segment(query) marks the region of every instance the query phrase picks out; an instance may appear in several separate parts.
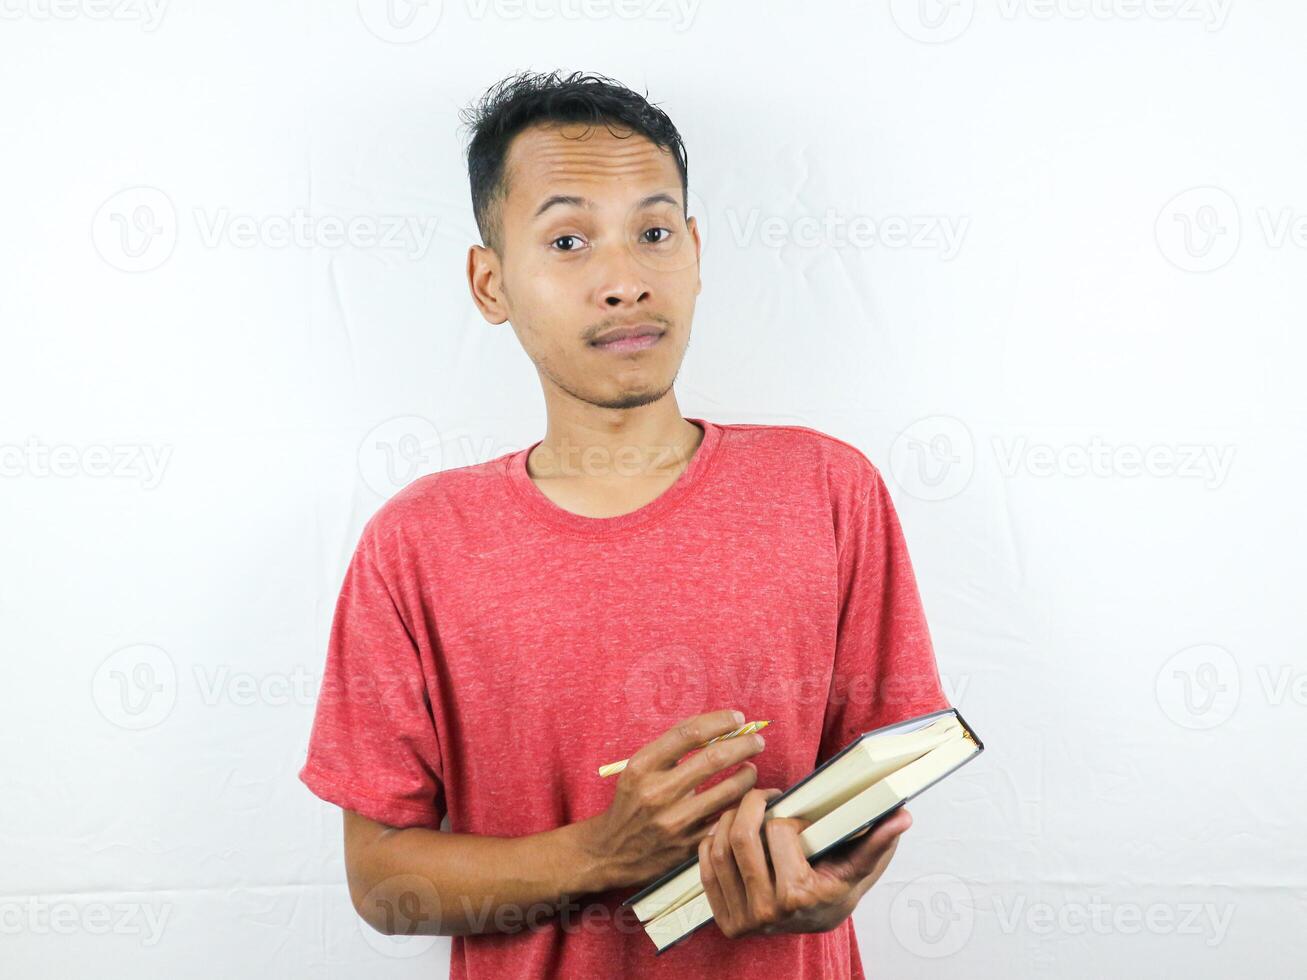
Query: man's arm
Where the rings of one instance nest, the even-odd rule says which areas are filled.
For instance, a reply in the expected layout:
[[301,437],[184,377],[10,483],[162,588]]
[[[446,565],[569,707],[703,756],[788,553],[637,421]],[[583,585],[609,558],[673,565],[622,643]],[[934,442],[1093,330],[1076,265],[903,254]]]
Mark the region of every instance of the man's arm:
[[[677,761],[707,740],[736,728],[743,717],[738,712],[717,711],[686,719],[637,751],[619,777],[613,802],[605,812],[572,824],[523,837],[499,837],[447,832],[422,827],[394,828],[345,809],[345,854],[350,895],[359,916],[385,935],[464,935],[488,932],[514,932],[539,925],[579,895],[648,882],[691,856],[712,828],[711,818],[740,801],[756,782],[756,769],[745,760],[762,750],[764,742],[760,734],[730,739],[700,749],[678,766]],[[742,763],[740,769],[700,793],[695,788],[722,770]]]
[[571,898],[610,887],[611,871],[605,859],[588,851],[581,841],[585,828],[577,823],[528,836],[503,838],[416,828],[397,829],[344,810],[345,854],[351,899],[358,914],[374,928],[387,935],[422,934],[460,935],[506,931],[542,922]]

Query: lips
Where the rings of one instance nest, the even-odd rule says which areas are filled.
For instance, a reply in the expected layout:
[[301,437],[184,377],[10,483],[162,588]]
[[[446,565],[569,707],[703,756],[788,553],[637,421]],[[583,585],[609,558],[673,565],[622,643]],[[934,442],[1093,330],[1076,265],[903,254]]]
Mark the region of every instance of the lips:
[[662,334],[646,332],[611,340],[601,344],[592,345],[597,352],[617,354],[626,354],[646,350],[660,342]]
[[634,326],[614,329],[606,332],[590,342],[592,346],[602,347],[643,338],[651,338],[655,339],[663,334],[664,330],[652,324],[643,324]]

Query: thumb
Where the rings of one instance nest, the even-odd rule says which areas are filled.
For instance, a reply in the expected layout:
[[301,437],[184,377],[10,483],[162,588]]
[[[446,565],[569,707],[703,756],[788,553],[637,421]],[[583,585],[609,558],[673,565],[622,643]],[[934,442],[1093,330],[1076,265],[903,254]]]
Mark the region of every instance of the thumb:
[[911,814],[901,808],[872,829],[870,833],[864,831],[855,839],[857,843],[831,862],[828,870],[850,883],[866,881],[866,887],[870,887],[882,874],[893,855],[900,837],[912,824]]

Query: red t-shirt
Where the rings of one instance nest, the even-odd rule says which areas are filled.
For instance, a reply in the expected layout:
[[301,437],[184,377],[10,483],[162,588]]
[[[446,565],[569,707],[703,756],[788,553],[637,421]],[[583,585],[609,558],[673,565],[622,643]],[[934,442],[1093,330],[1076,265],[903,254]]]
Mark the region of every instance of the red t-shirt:
[[[392,826],[438,828],[447,812],[454,832],[508,837],[537,833],[601,813],[612,801],[616,779],[597,776],[599,765],[629,756],[687,715],[737,707],[750,719],[771,719],[765,750],[755,757],[759,787],[787,788],[862,732],[949,705],[940,686],[932,645],[899,522],[880,473],[856,447],[808,427],[717,423],[695,419],[706,435],[675,483],[652,502],[627,515],[592,519],[559,508],[536,487],[524,466],[529,449],[418,479],[388,501],[367,524],[345,577],[335,614],[316,716],[301,780],[322,799]],[[581,896],[580,907],[519,932],[453,937],[450,974],[456,979],[768,976],[804,980],[864,977],[851,920],[826,933],[727,938],[711,923],[660,956],[623,901],[635,887]]]

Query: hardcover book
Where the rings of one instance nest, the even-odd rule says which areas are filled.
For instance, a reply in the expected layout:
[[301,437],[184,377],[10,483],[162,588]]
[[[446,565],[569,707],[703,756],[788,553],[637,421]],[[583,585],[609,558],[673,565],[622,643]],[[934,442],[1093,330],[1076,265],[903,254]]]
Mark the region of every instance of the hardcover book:
[[[841,844],[870,830],[909,800],[952,773],[983,751],[984,745],[955,709],[948,708],[864,733],[767,804],[763,819],[798,817],[812,822],[798,835],[804,854],[811,862]],[[660,954],[712,920],[712,912],[701,882],[697,855],[664,874],[621,904],[632,907]]]

